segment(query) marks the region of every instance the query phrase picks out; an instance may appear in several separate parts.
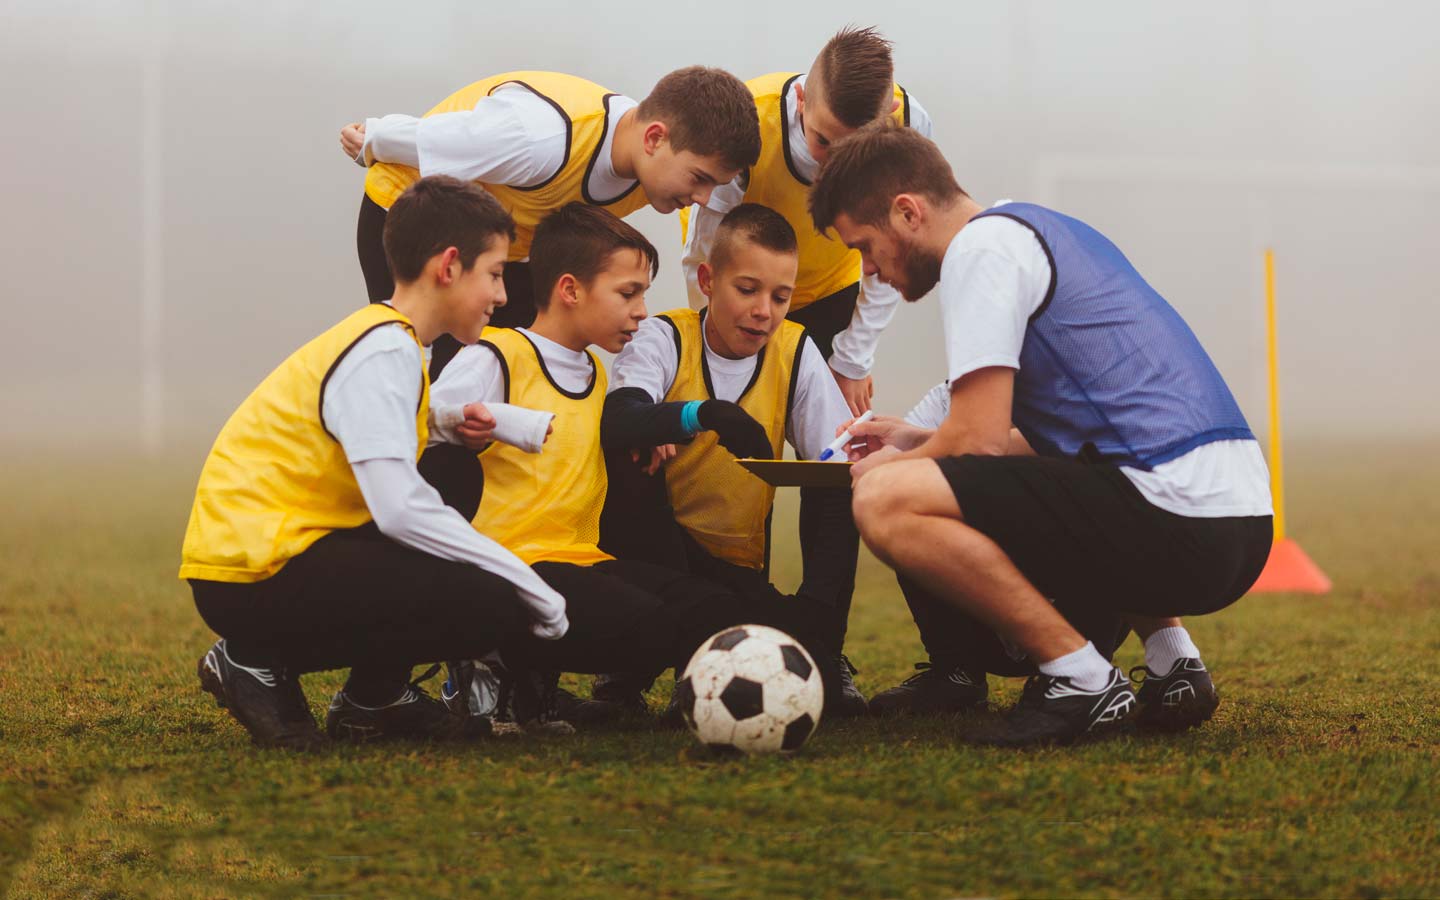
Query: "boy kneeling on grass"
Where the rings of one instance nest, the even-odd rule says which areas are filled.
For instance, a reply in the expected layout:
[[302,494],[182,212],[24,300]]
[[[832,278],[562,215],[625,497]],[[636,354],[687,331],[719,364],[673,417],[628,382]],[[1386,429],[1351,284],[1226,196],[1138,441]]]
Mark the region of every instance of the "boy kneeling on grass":
[[[605,547],[623,558],[646,559],[726,585],[778,610],[806,602],[821,612],[823,651],[830,655],[839,677],[826,699],[827,716],[864,714],[866,701],[853,684],[849,662],[840,655],[854,586],[859,537],[850,514],[849,488],[804,488],[800,528],[804,578],[796,597],[783,596],[769,581],[770,518],[776,489],[735,464],[736,457],[778,458],[787,439],[802,459],[817,459],[849,416],[848,405],[805,327],[786,318],[798,266],[796,232],[779,213],[758,204],[744,204],[730,211],[715,230],[709,260],[699,265],[699,284],[709,302],[705,310],[672,310],[647,321],[614,361],[615,381],[606,402],[603,434],[614,484],[601,525]],[[634,450],[648,458],[651,447],[679,444],[678,452],[657,477],[648,477],[628,459]],[[648,686],[648,679],[631,676],[606,680],[596,694],[625,703]]]
[[443,333],[472,344],[505,298],[501,273],[515,228],[509,214],[481,187],[439,175],[416,182],[396,201],[385,222],[384,249],[397,283],[392,300],[356,311],[287,358],[246,398],[221,430],[204,464],[184,541],[180,576],[190,581],[199,614],[221,637],[197,665],[200,682],[262,745],[308,750],[326,742],[309,710],[298,676],[307,672],[350,667],[349,679],[330,705],[326,729],[336,739],[381,735],[464,737],[480,724],[452,714],[409,681],[412,666],[449,658],[481,656],[503,646],[518,654],[566,635],[566,601],[511,552],[476,531],[421,478],[415,462],[426,445],[429,395],[425,348]]
[[[477,449],[483,481],[462,474],[441,490],[458,506],[471,507],[474,499],[451,496],[484,482],[473,524],[512,550],[566,600],[570,631],[517,666],[506,653],[501,695],[516,693],[505,686],[526,683],[538,702],[515,718],[544,724],[614,712],[572,705],[564,710],[557,686],[559,672],[596,673],[682,667],[702,641],[725,627],[752,622],[780,627],[808,645],[816,645],[813,610],[799,603],[780,608],[685,572],[637,560],[617,559],[599,548],[600,520],[610,486],[601,445],[601,419],[608,384],[605,369],[588,347],[618,352],[632,340],[646,317],[645,295],[658,268],[657,250],[637,230],[603,209],[572,202],[541,221],[536,229],[530,259],[537,313],[530,328],[488,328],[479,344],[461,349],[435,382],[434,421],[457,424],[436,428],[443,438]],[[482,417],[465,413],[475,404],[508,404],[553,414],[551,438],[527,447],[485,440]]]

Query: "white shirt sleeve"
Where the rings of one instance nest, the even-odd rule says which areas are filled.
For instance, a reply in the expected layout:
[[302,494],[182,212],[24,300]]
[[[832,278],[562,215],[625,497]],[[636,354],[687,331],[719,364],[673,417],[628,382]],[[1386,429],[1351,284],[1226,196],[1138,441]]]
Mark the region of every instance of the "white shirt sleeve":
[[380,531],[392,540],[435,557],[470,564],[497,575],[512,583],[535,617],[532,632],[540,638],[558,639],[568,631],[565,599],[511,552],[474,529],[460,514],[443,503],[437,491],[423,479],[412,460],[372,459],[352,465],[360,490]]
[[950,383],[942,381],[930,389],[912,409],[903,417],[907,423],[923,428],[938,429],[948,416],[950,404]]
[[479,533],[454,510],[444,505],[438,493],[421,478],[414,462],[417,442],[416,413],[420,400],[421,351],[401,325],[374,329],[349,350],[326,382],[322,398],[322,423],[343,447],[370,512],[381,532],[396,542],[441,558],[471,564],[510,580],[537,617],[534,632],[540,637],[559,638],[568,629],[564,600],[509,551]]
[[815,344],[807,337],[804,343],[799,363],[800,369],[796,385],[796,392],[787,421],[787,438],[796,451],[797,459],[815,460],[835,438],[837,428],[853,418],[848,405]]
[[1016,221],[1000,217],[988,217],[969,222],[951,243],[943,261],[939,287],[943,332],[946,346],[949,381],[953,383],[973,371],[993,365],[1019,369],[1019,356],[1030,317],[1041,305],[1049,288],[1052,268],[1038,240],[1030,230]]
[[441,443],[462,444],[454,429],[463,422],[463,407],[474,402],[497,403],[505,401],[506,388],[503,368],[494,351],[485,345],[475,344],[462,347],[445,367],[431,388],[429,417],[430,445]]
[[326,382],[321,404],[322,424],[341,444],[351,465],[373,458],[416,459],[416,416],[420,400],[420,371],[424,364],[422,351],[405,327],[397,323],[372,330],[353,345],[330,374]]
[[365,123],[365,140],[358,160],[367,166],[377,162],[395,163],[419,169],[419,162],[416,141],[416,130],[420,120],[415,117],[401,114],[393,114],[379,118],[368,118]]
[[833,351],[829,364],[836,373],[851,379],[862,379],[872,372],[880,336],[892,319],[904,299],[899,291],[881,281],[877,276],[864,276],[860,284],[860,292],[849,326],[835,337],[832,344]]
[[422,175],[444,174],[467,180],[526,187],[542,183],[560,169],[568,150],[566,119],[544,99],[517,84],[480,99],[473,109],[422,117],[392,115],[366,121],[365,160],[401,163],[418,168]]
[[745,189],[741,182],[749,173],[743,173],[730,183],[716,187],[705,205],[695,204],[691,208],[682,267],[691,309],[703,309],[708,301],[698,287],[698,266],[707,260],[716,230],[726,214],[744,202]]
[[654,402],[661,403],[673,385],[678,371],[678,362],[674,330],[672,326],[656,318],[647,318],[640,325],[632,341],[626,345],[614,359],[610,368],[609,393],[627,387],[637,387],[646,391]]
[[913,95],[907,93],[909,104],[909,127],[927,138],[933,138],[933,125],[932,120],[928,113]]

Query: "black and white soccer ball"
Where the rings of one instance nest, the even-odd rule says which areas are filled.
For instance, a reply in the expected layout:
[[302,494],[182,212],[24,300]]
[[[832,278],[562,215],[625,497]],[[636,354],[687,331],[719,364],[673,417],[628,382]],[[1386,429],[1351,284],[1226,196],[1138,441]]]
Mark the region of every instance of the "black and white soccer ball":
[[688,727],[703,744],[711,747],[753,753],[798,750],[818,726],[824,698],[821,676],[811,656],[794,638],[777,629],[756,625],[744,625],[722,631],[704,642],[693,656],[676,686],[676,701]]

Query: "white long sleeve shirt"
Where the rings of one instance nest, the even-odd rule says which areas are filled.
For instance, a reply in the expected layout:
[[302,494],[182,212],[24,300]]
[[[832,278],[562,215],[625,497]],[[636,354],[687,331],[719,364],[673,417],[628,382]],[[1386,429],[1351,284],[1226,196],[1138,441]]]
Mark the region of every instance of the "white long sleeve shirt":
[[338,364],[325,385],[322,404],[324,425],[342,446],[370,512],[380,531],[395,542],[443,559],[470,564],[497,575],[514,584],[535,618],[532,630],[539,638],[561,638],[568,629],[565,599],[511,552],[478,532],[454,510],[444,504],[435,489],[423,480],[414,463],[417,440],[415,413],[420,401],[420,385],[416,373],[416,343],[403,326],[397,324],[377,328],[358,341]]
[[[798,459],[813,460],[834,440],[837,428],[852,418],[847,402],[827,370],[824,360],[815,344],[807,338],[801,352],[795,395],[787,422],[786,440],[795,448]],[[655,402],[662,402],[677,378],[679,362],[673,333],[667,325],[654,318],[642,322],[632,341],[624,347],[611,366],[610,392],[626,387],[637,387],[646,391]],[[704,350],[716,399],[737,402],[754,375],[758,356],[735,360],[720,356],[711,349],[706,339]]]
[[[839,374],[852,379],[864,378],[871,373],[880,335],[889,324],[902,301],[900,293],[874,276],[861,278],[860,294],[849,327],[834,338],[829,366]],[[739,177],[731,183],[717,187],[706,204],[691,206],[688,234],[682,264],[691,308],[702,309],[707,301],[698,286],[698,266],[708,258],[716,230],[724,215],[743,202],[745,190]],[[789,143],[792,160],[799,174],[813,182],[821,165],[810,156],[800,117],[791,115]],[[928,138],[932,133],[932,121],[922,106],[910,96],[910,127]],[[806,76],[800,76],[792,86],[784,101],[791,110],[797,104],[796,88],[804,85]]]
[[[366,166],[377,161],[407,165],[419,170],[422,176],[445,174],[465,180],[521,187],[538,185],[555,175],[565,163],[569,149],[569,126],[563,115],[536,93],[517,84],[508,84],[479,100],[472,109],[421,117],[398,114],[366,119],[365,142],[357,161]],[[613,166],[613,141],[619,119],[639,104],[624,95],[610,98],[605,141],[586,180],[590,196],[609,197],[622,195],[635,184],[635,179],[618,176]]]

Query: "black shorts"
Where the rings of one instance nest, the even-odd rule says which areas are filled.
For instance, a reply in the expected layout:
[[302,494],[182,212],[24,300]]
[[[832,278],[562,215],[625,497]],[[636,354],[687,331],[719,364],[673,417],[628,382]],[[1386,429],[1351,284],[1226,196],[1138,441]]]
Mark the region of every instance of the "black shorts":
[[936,460],[957,499],[965,522],[994,540],[1042,594],[1070,605],[1152,617],[1195,616],[1218,611],[1241,597],[1256,580],[1268,557],[1272,542],[1272,516],[1199,518],[1173,514],[1149,503],[1117,467],[1058,458],[961,456]]

